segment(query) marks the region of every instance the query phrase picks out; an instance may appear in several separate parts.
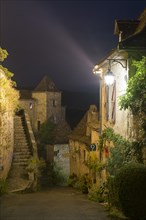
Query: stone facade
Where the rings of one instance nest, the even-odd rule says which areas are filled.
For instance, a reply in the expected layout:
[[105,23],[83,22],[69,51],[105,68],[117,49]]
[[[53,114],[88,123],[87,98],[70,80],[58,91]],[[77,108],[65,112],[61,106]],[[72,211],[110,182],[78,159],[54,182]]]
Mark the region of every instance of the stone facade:
[[54,83],[46,76],[43,77],[43,78],[34,90],[20,90],[20,95],[21,93],[20,100],[20,107],[24,109],[29,115],[34,132],[37,132],[39,129],[41,124],[48,120],[51,116],[56,124],[57,122],[63,118],[64,120],[65,118],[65,108],[61,106],[61,93],[56,87]]
[[54,160],[55,164],[59,167],[61,167],[61,171],[65,177],[69,177],[70,173],[70,162],[69,149],[69,145],[67,144],[61,144],[59,145],[55,144],[54,147]]
[[[119,98],[126,93],[127,83],[131,72],[134,73],[131,64],[132,60],[141,60],[142,56],[146,56],[146,46],[145,42],[146,36],[146,8],[137,20],[115,20],[115,34],[117,34],[119,38],[119,43],[118,41],[117,49],[113,50],[107,55],[105,59],[98,63],[95,67],[93,71],[95,74],[99,74],[100,82],[100,117],[101,121],[100,125],[100,130],[101,132],[108,127],[112,127],[116,134],[117,133],[129,140],[135,140],[135,130],[134,119],[130,110],[121,110],[119,104]],[[108,70],[109,69],[114,74],[115,80],[113,84],[108,86],[105,84],[104,77]],[[106,143],[107,147],[110,147],[108,143]],[[145,156],[145,152],[143,155]]]
[[77,126],[73,131],[69,137],[70,155],[70,175],[74,174],[80,177],[85,174],[88,174],[94,183],[98,181],[98,177],[96,172],[91,171],[91,170],[88,165],[90,159],[90,162],[94,160],[99,161],[100,157],[98,148],[97,144],[99,139],[99,117],[96,106],[92,105],[86,113],[80,122]]
[[13,156],[14,137],[14,127],[13,118],[13,114],[7,112],[3,117],[0,117],[0,178],[4,178],[5,179],[7,177],[9,170],[10,169]]
[[[11,165],[13,155],[14,139],[14,110],[17,104],[18,93],[11,87],[11,83],[9,79],[8,80],[3,70],[1,68],[0,70],[0,178],[6,179],[7,176]],[[13,101],[13,96],[15,96],[14,100]]]
[[[117,49],[113,50],[107,55],[105,59],[98,63],[95,67],[94,72],[99,74],[100,78],[100,98],[101,106],[100,104],[101,126],[101,131],[108,127],[112,127],[116,133],[118,133],[125,138],[130,139],[134,139],[133,130],[134,130],[133,123],[132,115],[130,111],[126,110],[121,110],[119,104],[119,97],[126,93],[127,82],[130,74],[131,68],[130,61],[136,59],[140,60],[142,56],[146,55],[146,46],[145,42],[146,36],[146,8],[142,13],[137,20],[132,21],[130,20],[115,20],[115,34],[117,34],[119,38],[119,43],[118,41]],[[106,86],[104,81],[104,77],[109,68],[114,74],[115,80],[114,85]]]
[[[33,130],[35,132],[39,131],[41,124],[45,122],[50,118],[51,118],[56,125],[56,136],[53,144],[51,145],[46,145],[45,148],[46,160],[51,164],[55,162],[57,166],[61,168],[64,173],[64,175],[69,176],[69,170],[70,165],[69,160],[69,154],[68,135],[70,134],[71,130],[65,119],[65,109],[61,104],[61,93],[56,87],[54,83],[46,76],[44,76],[42,80],[40,82],[34,89],[35,90],[20,90],[21,97],[20,98],[20,107],[26,111],[29,115]],[[54,153],[57,152],[59,153]]]
[[[118,133],[124,137],[127,138],[129,137],[128,125],[128,118],[129,112],[127,111],[121,110],[119,104],[118,106],[119,98],[119,97],[126,93],[126,89],[128,76],[128,67],[127,69],[122,67],[119,63],[112,63],[111,66],[112,72],[115,73],[115,83],[112,85],[108,86],[103,82],[105,81],[101,80],[101,85],[100,92],[102,97],[101,104],[101,118],[102,130],[106,129],[106,127],[112,127],[116,133]],[[114,51],[107,59],[127,59],[126,57],[126,53]],[[103,72],[108,70],[108,66],[109,64],[107,60],[102,66]]]

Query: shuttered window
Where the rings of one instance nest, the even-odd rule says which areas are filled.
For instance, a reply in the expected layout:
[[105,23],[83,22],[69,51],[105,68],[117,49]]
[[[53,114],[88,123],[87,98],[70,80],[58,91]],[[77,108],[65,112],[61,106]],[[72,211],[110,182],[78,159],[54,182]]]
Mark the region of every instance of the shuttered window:
[[111,122],[114,123],[115,123],[116,119],[116,82],[113,82],[115,83],[111,86],[105,86],[105,101],[104,105],[105,109],[105,118],[106,120]]
[[111,119],[114,124],[116,120],[116,83],[115,81],[112,89],[111,105]]
[[105,86],[105,105],[104,103],[105,109],[105,118],[108,122],[109,116],[109,87],[107,86]]

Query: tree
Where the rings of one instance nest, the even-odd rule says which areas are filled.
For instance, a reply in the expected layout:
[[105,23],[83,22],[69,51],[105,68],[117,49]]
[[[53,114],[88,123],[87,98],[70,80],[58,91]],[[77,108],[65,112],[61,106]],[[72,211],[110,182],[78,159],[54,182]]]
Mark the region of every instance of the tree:
[[0,62],[4,61],[5,57],[6,59],[8,55],[8,52],[0,47]]
[[[0,66],[0,101],[0,115],[2,116],[4,113],[9,111],[14,112],[18,105],[19,94],[14,87],[16,86],[16,83],[11,79],[13,75],[13,73],[11,72],[6,68],[1,65]],[[8,54],[7,51],[0,48],[0,62],[3,62],[6,57],[7,59]]]
[[56,125],[51,121],[53,120],[49,119],[47,121],[42,124],[39,132],[38,133],[38,137],[41,144],[53,144],[55,139],[55,137]]

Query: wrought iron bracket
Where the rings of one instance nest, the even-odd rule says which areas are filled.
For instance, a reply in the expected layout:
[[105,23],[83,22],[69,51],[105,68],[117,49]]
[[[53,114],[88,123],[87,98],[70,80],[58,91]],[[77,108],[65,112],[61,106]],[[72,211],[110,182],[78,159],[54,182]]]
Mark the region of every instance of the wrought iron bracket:
[[118,63],[124,68],[127,70],[127,59],[107,59],[109,62],[109,67],[111,67],[111,62],[114,63],[114,62]]

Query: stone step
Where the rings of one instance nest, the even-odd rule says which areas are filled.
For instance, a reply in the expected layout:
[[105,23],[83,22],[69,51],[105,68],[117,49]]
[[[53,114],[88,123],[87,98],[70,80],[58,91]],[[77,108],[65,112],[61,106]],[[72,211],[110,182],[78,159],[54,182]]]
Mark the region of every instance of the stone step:
[[13,164],[11,168],[9,173],[8,178],[13,178],[17,176],[18,178],[18,176],[21,177],[26,177],[27,173],[26,169],[24,168],[26,167],[21,166],[14,164],[16,165]]
[[20,151],[18,150],[22,151],[20,150],[26,150],[30,151],[30,149],[28,145],[29,144],[22,144],[24,145],[20,144],[19,145],[15,145],[14,148],[14,153],[16,149],[16,151]]
[[14,155],[16,153],[22,154],[26,154],[30,153],[30,150],[29,149],[21,148],[23,149],[18,149],[14,151]]
[[26,138],[25,134],[21,134],[23,135],[18,135],[14,136],[16,140],[26,140],[25,136]]
[[28,145],[29,144],[17,144],[19,145],[15,145],[14,148],[14,153],[16,149],[16,151],[23,149],[31,150],[30,149]]
[[26,157],[13,157],[13,162],[26,161],[28,161],[30,158],[30,156]]
[[17,158],[14,157],[13,160],[13,162],[28,162],[28,161],[30,157],[26,158],[19,158],[21,157]]
[[20,130],[17,132],[15,129],[14,136],[14,137],[18,135],[23,136],[21,135],[25,135],[25,132]]
[[24,144],[28,143],[26,139],[15,139],[15,144],[13,145],[19,144],[23,144],[24,142]]
[[23,188],[27,187],[28,183],[28,173],[26,169],[26,167],[27,167],[32,154],[31,153],[27,139],[27,137],[25,133],[24,126],[21,116],[16,116],[14,122],[14,146],[13,159],[9,177],[9,182],[8,187],[9,185],[9,191],[14,191],[19,189],[20,188],[25,187]]
[[14,161],[19,160],[25,160],[26,158],[26,160],[30,159],[31,155],[30,154],[28,155],[14,155],[13,158]]
[[17,123],[19,122],[15,122],[15,125],[13,125],[17,128],[16,129],[19,127],[24,128],[22,127],[23,123],[21,122]]
[[22,158],[24,159],[20,158],[13,158],[13,162],[16,166],[16,163],[26,163],[24,164],[28,165],[28,162],[30,158]]
[[20,152],[14,152],[13,156],[14,154],[14,156],[17,155],[21,156],[22,155],[31,155],[31,152],[29,151],[26,152],[24,151]]
[[23,130],[24,130],[23,124],[22,123],[18,124],[15,123],[14,128],[17,130],[19,130],[19,128]]
[[15,137],[15,141],[18,141],[27,142],[26,138],[23,136],[22,138],[18,137]]
[[19,166],[25,166],[25,168],[28,164],[28,161],[21,161],[17,162],[13,161],[13,164]]
[[14,145],[15,146],[28,146],[28,143],[25,141],[16,141]]
[[20,130],[16,131],[15,129],[14,135],[20,135],[25,134],[24,130]]

